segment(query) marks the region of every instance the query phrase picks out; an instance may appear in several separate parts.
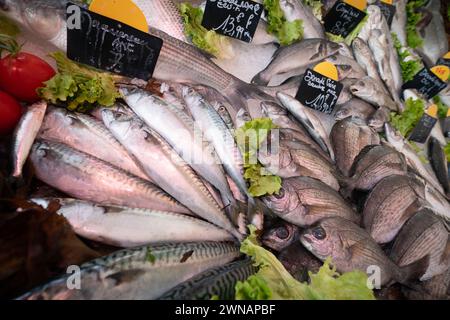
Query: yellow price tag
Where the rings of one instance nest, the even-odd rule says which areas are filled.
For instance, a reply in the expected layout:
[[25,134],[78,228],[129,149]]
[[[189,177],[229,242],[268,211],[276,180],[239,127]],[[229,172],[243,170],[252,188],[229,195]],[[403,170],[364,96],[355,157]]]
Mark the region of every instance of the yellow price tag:
[[431,70],[435,75],[439,77],[442,81],[447,82],[449,78],[450,74],[450,68],[444,65],[437,65],[439,66],[434,66]]
[[450,51],[446,53],[443,57],[445,59],[450,59]]
[[392,5],[393,4],[393,0],[381,0],[381,2]]
[[365,11],[367,7],[367,0],[344,0],[344,2],[362,11]]
[[314,71],[323,75],[333,80],[338,81],[339,79],[338,75],[338,71],[336,67],[333,63],[329,62],[326,62],[328,61],[317,64],[313,69]]
[[148,33],[149,30],[147,21],[144,14],[141,10],[133,1],[129,0],[93,0],[89,6],[89,10],[96,13],[121,22],[141,31]]
[[429,106],[427,110],[427,114],[432,117],[435,118],[437,118],[438,108],[436,104],[433,104]]

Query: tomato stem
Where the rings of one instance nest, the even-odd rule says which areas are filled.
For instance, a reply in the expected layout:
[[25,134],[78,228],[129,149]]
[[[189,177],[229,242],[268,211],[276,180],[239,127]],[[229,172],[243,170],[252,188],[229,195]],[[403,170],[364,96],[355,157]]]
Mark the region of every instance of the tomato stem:
[[16,56],[21,50],[23,45],[19,45],[16,40],[12,37],[8,35],[2,34],[0,34],[0,57],[3,52],[3,51],[7,51],[12,57]]

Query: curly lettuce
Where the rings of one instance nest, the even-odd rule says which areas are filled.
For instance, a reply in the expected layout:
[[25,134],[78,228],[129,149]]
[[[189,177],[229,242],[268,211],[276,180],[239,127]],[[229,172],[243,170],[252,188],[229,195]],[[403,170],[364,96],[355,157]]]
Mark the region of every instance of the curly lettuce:
[[283,12],[280,7],[279,0],[264,0],[263,5],[266,10],[267,14],[268,26],[268,32],[276,36],[282,46],[286,46],[291,44],[302,39],[303,37],[303,22],[300,20],[295,20],[291,22],[287,21],[284,16]]
[[180,12],[183,19],[185,35],[190,39],[195,46],[212,55],[217,58],[228,59],[232,58],[234,55],[231,43],[228,38],[217,33],[213,30],[208,30],[202,26],[203,15],[203,11],[201,8],[195,7],[188,3],[182,3],[180,6]]
[[423,18],[422,13],[418,12],[418,9],[424,6],[427,2],[427,0],[409,0],[406,5],[407,22],[406,23],[407,42],[408,46],[414,49],[423,45],[423,40],[418,33],[416,26],[420,21]]
[[447,117],[448,109],[449,107],[444,104],[439,96],[435,96],[433,99],[433,102],[437,105],[438,111],[438,118],[443,119]]
[[120,94],[116,88],[112,76],[106,73],[99,72],[91,68],[81,66],[67,58],[63,52],[57,52],[50,55],[57,61],[58,73],[51,79],[44,83],[44,87],[38,89],[39,96],[45,100],[57,105],[65,105],[70,111],[85,112],[90,111],[99,105],[109,107],[113,105]]
[[320,21],[322,21],[323,16],[322,11],[323,4],[322,3],[320,0],[302,0],[302,2],[306,5],[311,8],[312,12],[316,18]]
[[[266,170],[264,168],[257,160],[257,153],[262,143],[266,140],[270,130],[276,128],[271,119],[267,118],[259,118],[247,122],[235,131],[235,138],[244,158],[244,178],[249,182],[249,186],[248,190],[251,195],[255,197],[259,197],[267,194],[271,195],[280,191],[282,181],[280,177],[273,175]],[[257,141],[254,141],[251,137],[255,137]]]
[[348,299],[349,300],[374,300],[375,297],[372,290],[367,287],[367,275],[361,271],[354,271],[345,273],[341,275],[337,273],[335,269],[330,266],[330,260],[327,260],[316,274],[309,273],[310,279],[310,283],[302,283],[298,281],[288,272],[277,258],[272,253],[260,246],[257,239],[256,230],[255,226],[249,226],[250,234],[241,244],[241,252],[251,257],[255,266],[259,268],[258,272],[254,275],[250,276],[246,281],[237,283],[235,287],[236,297],[237,300],[340,300]]
[[406,82],[412,80],[417,73],[423,68],[423,63],[419,58],[415,58],[411,56],[407,48],[402,47],[402,46],[396,35],[392,32],[392,37],[394,42],[394,46],[398,54],[399,60],[402,76],[403,81]]
[[405,101],[405,109],[401,114],[391,113],[390,121],[394,128],[395,128],[406,138],[420,120],[424,113],[425,107],[425,103],[420,99],[415,100],[412,98],[410,98]]

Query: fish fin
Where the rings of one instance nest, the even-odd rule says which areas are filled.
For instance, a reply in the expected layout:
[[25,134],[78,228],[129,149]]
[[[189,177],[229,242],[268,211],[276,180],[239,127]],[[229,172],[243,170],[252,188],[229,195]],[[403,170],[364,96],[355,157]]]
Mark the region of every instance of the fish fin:
[[262,230],[263,229],[264,217],[265,206],[261,200],[249,197],[248,202],[247,218],[248,222],[254,225],[258,230]]
[[131,282],[135,280],[143,274],[145,273],[145,271],[140,269],[132,269],[130,270],[126,270],[115,273],[107,276],[106,278],[110,280],[114,281],[114,285],[116,286],[120,285],[124,283]]
[[375,147],[379,146],[377,145],[368,145],[364,147],[356,157],[354,160],[352,165],[349,171],[349,176],[353,176],[355,174],[356,168],[357,163],[363,158],[364,158],[367,153],[372,149]]
[[428,269],[430,262],[430,257],[431,256],[427,255],[412,263],[402,267],[400,267],[400,274],[399,278],[395,280],[409,287],[414,288],[414,281],[416,281],[422,277]]
[[446,263],[444,264],[449,265],[450,263],[450,236],[449,234],[447,241],[446,246],[440,260],[440,263]]

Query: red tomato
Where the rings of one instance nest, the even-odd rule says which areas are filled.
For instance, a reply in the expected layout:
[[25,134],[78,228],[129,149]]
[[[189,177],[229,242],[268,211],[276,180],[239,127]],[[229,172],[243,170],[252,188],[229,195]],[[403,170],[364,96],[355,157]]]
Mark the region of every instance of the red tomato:
[[18,99],[29,103],[33,103],[39,100],[36,89],[43,86],[43,82],[44,82],[52,78],[55,74],[55,72],[49,64],[37,56],[27,53],[20,52],[15,55],[9,55],[0,60],[0,88]]
[[15,98],[4,92],[0,91],[0,135],[6,135],[12,132],[15,128],[21,117],[22,113],[22,108]]

